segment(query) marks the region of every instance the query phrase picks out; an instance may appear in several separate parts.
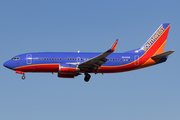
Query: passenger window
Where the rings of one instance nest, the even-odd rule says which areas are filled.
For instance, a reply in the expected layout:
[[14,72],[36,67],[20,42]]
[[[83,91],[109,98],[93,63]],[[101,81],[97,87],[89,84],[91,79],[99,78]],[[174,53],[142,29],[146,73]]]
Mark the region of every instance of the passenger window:
[[46,58],[43,59],[46,60]]
[[59,58],[56,59],[59,60]]

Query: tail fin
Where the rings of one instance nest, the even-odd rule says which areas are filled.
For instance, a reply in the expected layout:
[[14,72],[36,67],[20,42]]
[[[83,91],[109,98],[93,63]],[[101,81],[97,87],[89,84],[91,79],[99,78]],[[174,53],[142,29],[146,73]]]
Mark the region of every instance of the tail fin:
[[170,26],[170,23],[164,23],[160,25],[160,26],[148,40],[140,49],[141,50],[145,53],[147,52],[154,55],[158,54],[163,53],[167,38]]

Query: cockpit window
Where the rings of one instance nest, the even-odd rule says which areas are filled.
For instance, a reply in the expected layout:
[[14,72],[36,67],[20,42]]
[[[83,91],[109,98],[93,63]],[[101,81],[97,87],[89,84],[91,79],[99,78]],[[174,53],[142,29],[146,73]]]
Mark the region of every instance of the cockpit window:
[[12,60],[19,60],[21,58],[17,57],[13,57]]

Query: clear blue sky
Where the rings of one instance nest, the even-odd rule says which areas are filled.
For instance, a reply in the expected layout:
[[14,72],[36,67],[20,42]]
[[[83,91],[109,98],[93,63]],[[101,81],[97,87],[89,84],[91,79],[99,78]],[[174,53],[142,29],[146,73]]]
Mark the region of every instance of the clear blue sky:
[[[154,0],[148,1],[140,0],[136,1],[124,0],[75,0],[62,1],[46,0],[5,0],[0,2],[0,53],[1,57],[0,61],[1,65],[0,70],[0,120],[180,120],[180,74],[179,70],[180,64],[180,58],[179,54],[180,48],[180,29],[180,0]],[[25,82],[21,79],[21,75],[3,67],[3,63],[16,55],[29,52],[76,52],[79,50],[82,52],[103,52],[108,49],[118,37],[119,41],[115,52],[122,52],[141,47],[159,26],[160,24],[166,22],[171,23],[171,26],[166,46],[164,51],[173,50],[178,50],[170,56],[166,63],[139,70],[124,73],[106,74],[103,75],[99,74],[96,75],[92,74],[91,80],[87,83],[83,82],[84,75],[79,76],[74,79],[68,79],[58,78],[57,74],[43,73],[27,73]]]

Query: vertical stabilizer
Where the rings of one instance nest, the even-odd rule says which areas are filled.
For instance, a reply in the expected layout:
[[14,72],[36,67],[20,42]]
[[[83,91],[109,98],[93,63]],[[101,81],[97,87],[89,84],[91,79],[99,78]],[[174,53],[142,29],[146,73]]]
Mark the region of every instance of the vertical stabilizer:
[[149,51],[150,52],[156,54],[158,54],[163,53],[167,38],[170,26],[170,23],[164,23],[160,25],[160,26],[148,40],[140,49],[141,50],[145,52],[145,53]]

